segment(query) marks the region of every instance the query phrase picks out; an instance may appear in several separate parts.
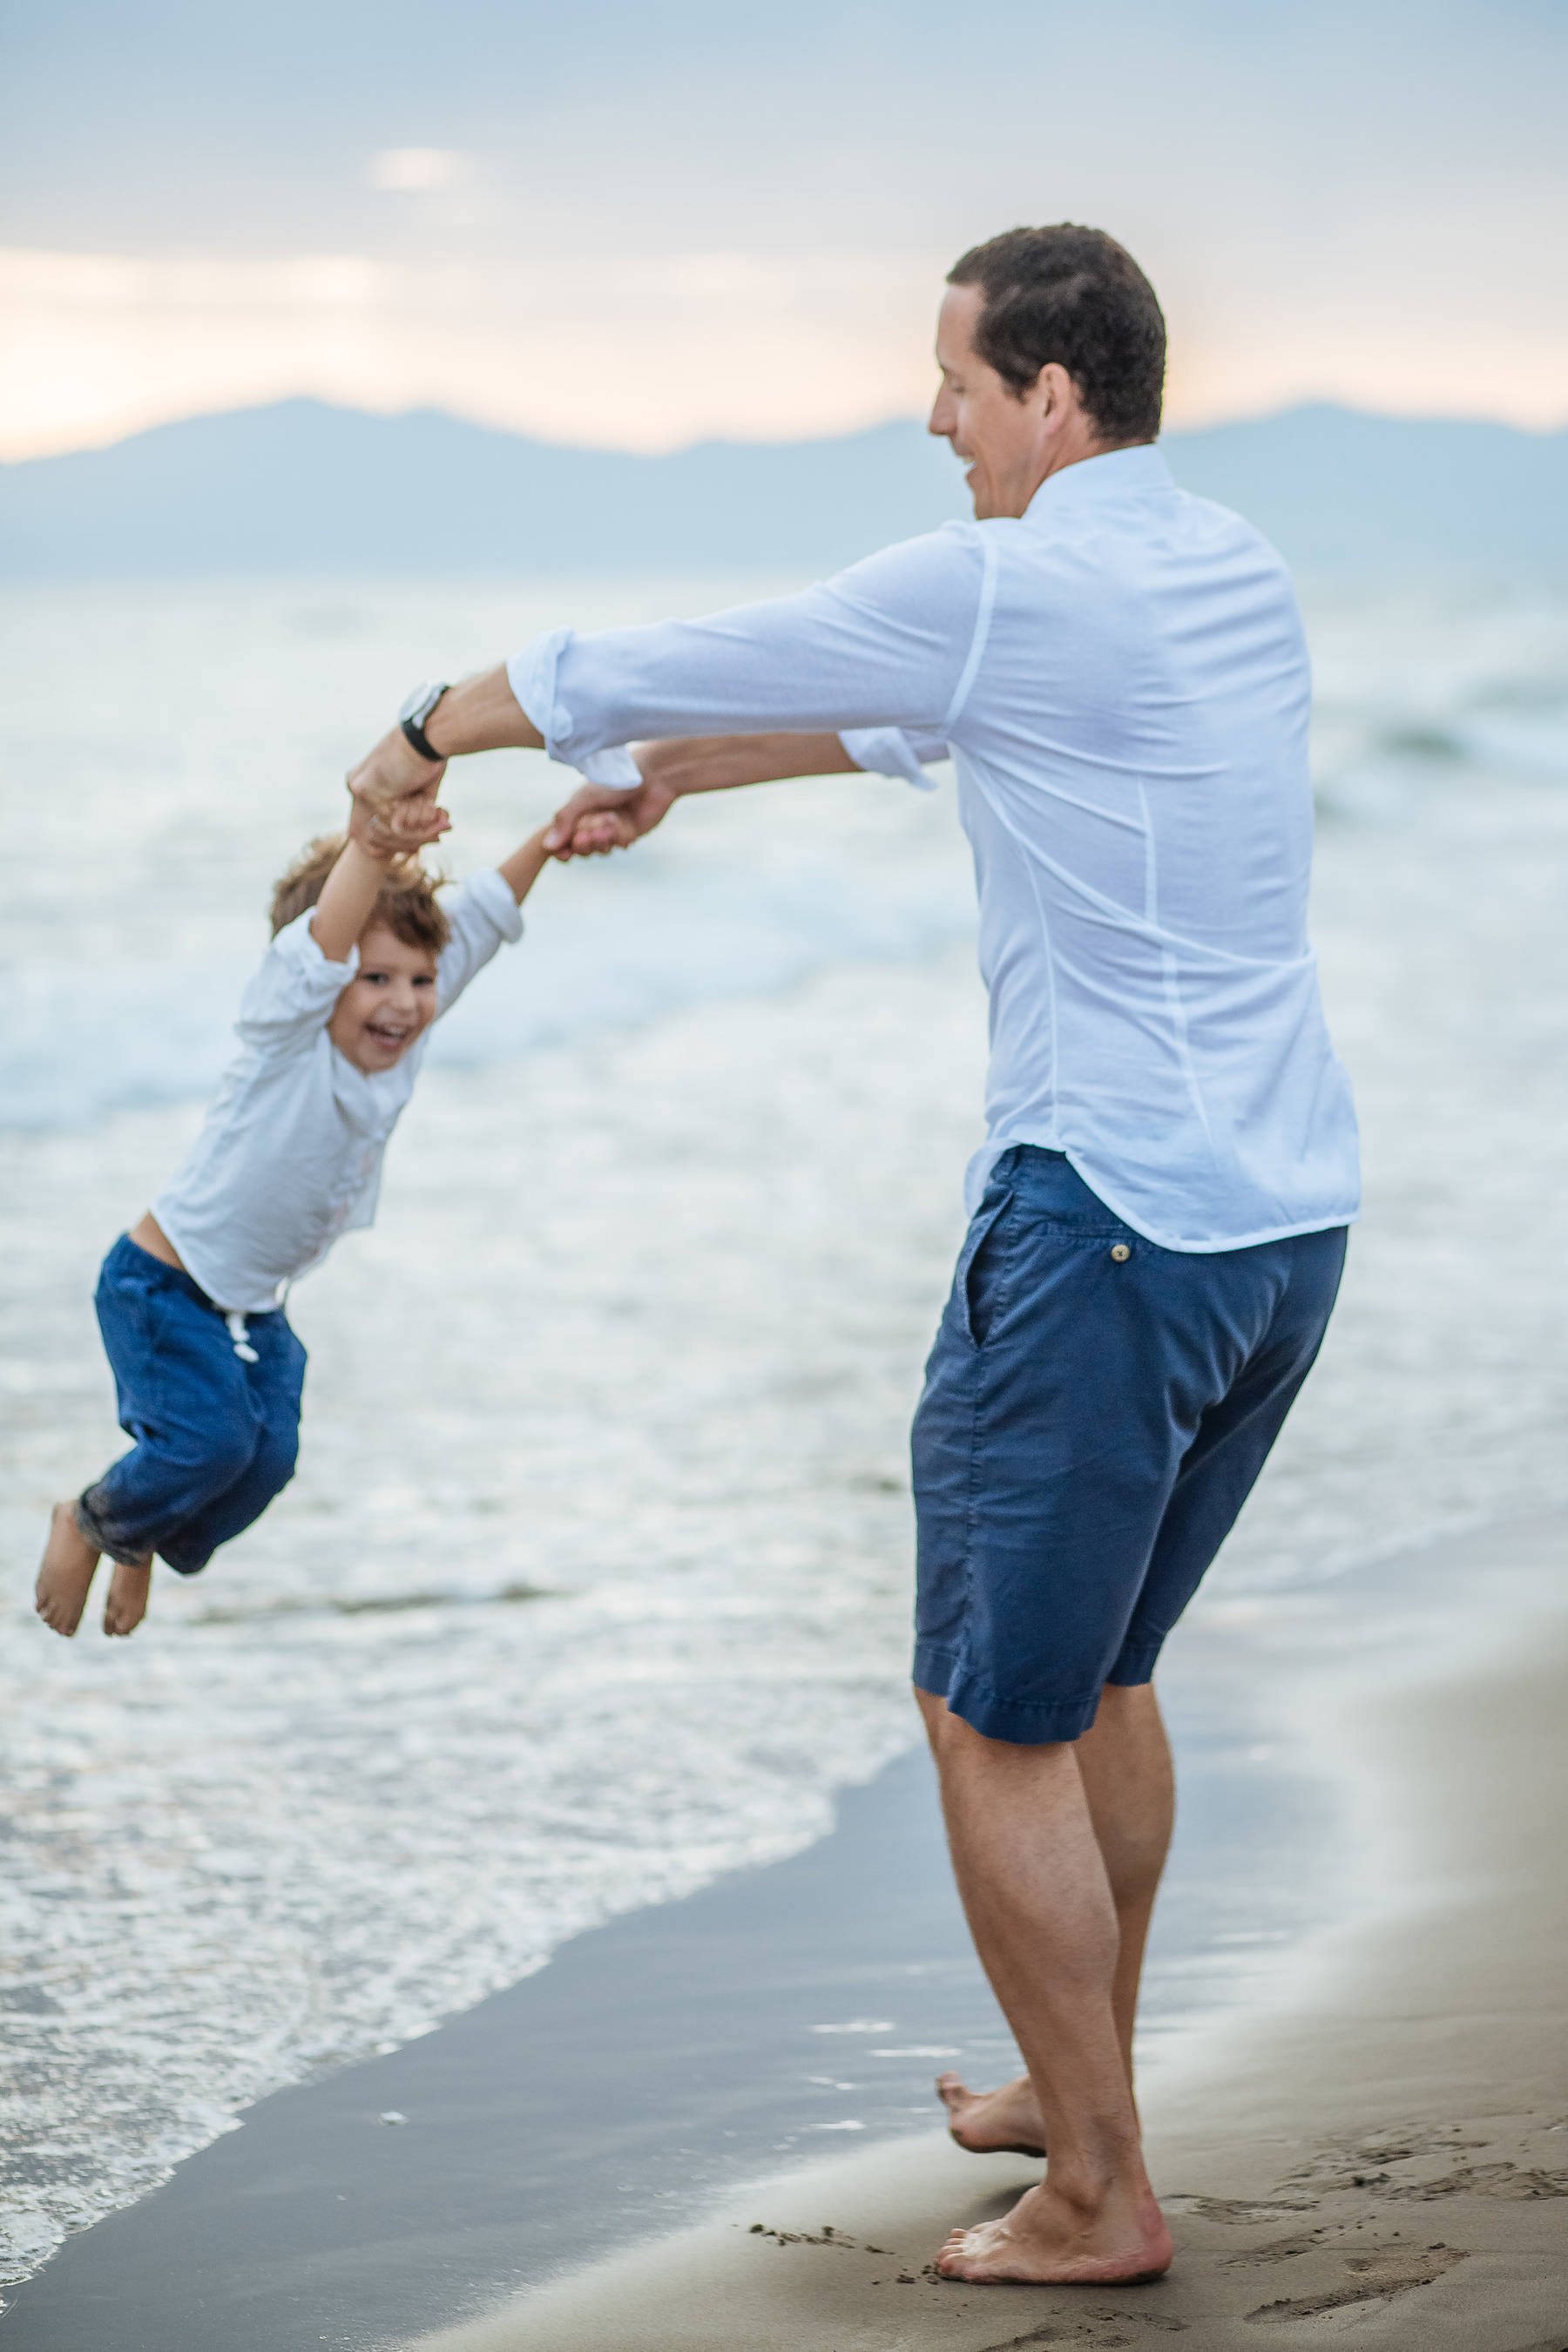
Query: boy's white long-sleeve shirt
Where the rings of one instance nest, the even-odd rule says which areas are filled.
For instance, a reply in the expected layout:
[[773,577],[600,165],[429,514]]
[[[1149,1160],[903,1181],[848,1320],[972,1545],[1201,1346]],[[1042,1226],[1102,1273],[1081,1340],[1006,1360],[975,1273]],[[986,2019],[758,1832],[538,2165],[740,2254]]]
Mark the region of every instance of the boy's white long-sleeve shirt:
[[[374,1223],[385,1144],[413,1090],[430,1034],[427,1030],[392,1069],[363,1073],[334,1045],[326,1030],[339,996],[358,971],[357,947],[343,962],[329,962],[310,931],[310,910],[278,934],[243,997],[236,1029],[241,1050],[228,1068],[190,1155],[153,1203],[153,1214],[195,1280],[222,1309],[261,1314],[278,1306],[285,1285],[319,1264],[342,1234]],[[452,935],[437,963],[437,1020],[506,941],[516,941],[522,929],[521,911],[501,875],[492,869],[475,876],[444,903]]]

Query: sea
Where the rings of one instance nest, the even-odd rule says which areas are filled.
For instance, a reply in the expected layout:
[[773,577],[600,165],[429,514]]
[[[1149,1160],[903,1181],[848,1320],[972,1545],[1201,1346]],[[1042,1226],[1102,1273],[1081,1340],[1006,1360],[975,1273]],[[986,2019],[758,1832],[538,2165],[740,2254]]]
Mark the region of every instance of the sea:
[[[261,1523],[188,1583],[162,1573],[134,1640],[58,1639],[32,1615],[30,1588],[50,1504],[96,1476],[122,1444],[90,1306],[97,1263],[186,1148],[227,1053],[237,996],[264,947],[270,881],[306,839],[341,822],[343,772],[416,677],[463,674],[563,620],[586,627],[705,609],[794,583],[744,581],[129,584],[8,591],[0,625],[0,824],[13,868],[0,946],[0,2046],[6,2100],[0,2277],[24,2277],[65,2235],[146,2192],[268,2091],[427,2032],[610,1916],[797,1851],[830,1829],[837,1797],[910,1744],[908,1423],[962,1227],[961,1175],[978,1130],[984,1037],[971,874],[952,798],[868,777],[798,782],[683,806],[633,854],[545,873],[524,930],[435,1034],[420,1087],[389,1150],[380,1220],[297,1286],[289,1311],[311,1354],[300,1475]],[[1303,583],[1318,684],[1316,933],[1329,1011],[1364,1126],[1367,1202],[1324,1356],[1174,1652],[1272,1632],[1307,1618],[1352,1627],[1357,1574],[1408,1557],[1411,1639],[1419,1639],[1423,1545],[1568,1504],[1568,587],[1462,572]],[[1185,1821],[1150,1979],[1152,2040],[1244,1999],[1340,1899],[1328,1800],[1299,1849],[1263,1825],[1237,1861],[1223,1803]],[[453,872],[500,858],[552,811],[569,780],[535,754],[495,753],[451,776]],[[1190,1665],[1176,1737],[1238,1790],[1268,1790],[1271,1744]],[[1282,1806],[1308,1766],[1279,1761]]]

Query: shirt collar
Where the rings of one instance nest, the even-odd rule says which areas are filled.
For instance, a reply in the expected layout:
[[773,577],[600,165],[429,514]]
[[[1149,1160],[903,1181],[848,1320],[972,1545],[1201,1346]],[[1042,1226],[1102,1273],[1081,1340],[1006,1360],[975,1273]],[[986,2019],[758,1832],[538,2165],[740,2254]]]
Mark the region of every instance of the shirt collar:
[[1026,512],[1026,519],[1039,520],[1129,497],[1136,498],[1174,486],[1165,457],[1156,445],[1148,444],[1110,451],[1078,462],[1049,476],[1036,492]]

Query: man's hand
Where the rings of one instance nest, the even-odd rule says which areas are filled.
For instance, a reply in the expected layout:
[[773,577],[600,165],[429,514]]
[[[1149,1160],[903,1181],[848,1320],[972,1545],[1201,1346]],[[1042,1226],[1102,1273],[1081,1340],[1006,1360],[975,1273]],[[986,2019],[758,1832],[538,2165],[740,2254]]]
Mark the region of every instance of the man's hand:
[[[426,739],[442,756],[431,761],[416,751],[398,726],[388,732],[348,775],[349,790],[390,826],[395,846],[416,846],[450,758],[500,748],[544,749],[543,739],[516,701],[504,665],[447,688],[425,724]],[[397,811],[410,799],[416,804],[405,841],[397,836]]]
[[643,742],[631,748],[643,783],[626,788],[584,784],[561,809],[545,835],[545,848],[560,859],[627,846],[659,823],[678,797],[797,777],[859,772],[837,734],[788,733],[730,737],[672,739]]
[[626,847],[660,822],[678,795],[668,784],[646,779],[640,786],[620,787],[584,784],[559,810],[543,835],[545,849],[561,860]]
[[432,762],[416,751],[398,727],[383,737],[367,757],[348,773],[348,789],[375,813],[385,814],[406,797],[433,799],[445,773],[447,761]]
[[437,794],[447,763],[433,763],[416,753],[398,728],[388,733],[346,779],[359,821],[350,831],[371,854],[383,857],[408,854],[447,831],[451,820],[437,805]]

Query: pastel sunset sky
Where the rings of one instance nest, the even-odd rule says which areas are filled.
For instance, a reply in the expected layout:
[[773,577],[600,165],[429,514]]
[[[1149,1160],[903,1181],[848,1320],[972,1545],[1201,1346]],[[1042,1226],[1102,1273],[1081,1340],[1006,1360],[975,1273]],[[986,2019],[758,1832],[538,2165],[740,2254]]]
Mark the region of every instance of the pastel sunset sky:
[[1016,221],[1089,220],[1121,236],[1152,276],[1172,323],[1171,421],[1193,424],[1322,396],[1397,412],[1494,415],[1541,427],[1568,422],[1568,12],[1558,0],[1184,0],[1053,9],[1020,0],[800,0],[763,9],[715,1],[282,0],[243,10],[205,0],[12,0],[2,45],[8,128],[0,156],[0,458],[100,444],[161,419],[306,392],[382,410],[427,404],[563,441],[659,449],[713,434],[763,439],[830,433],[922,408],[931,391],[931,330],[942,272],[965,245]]

